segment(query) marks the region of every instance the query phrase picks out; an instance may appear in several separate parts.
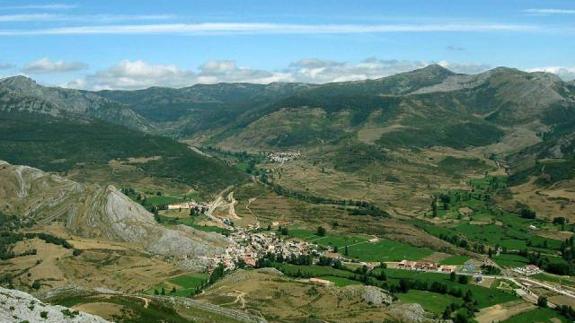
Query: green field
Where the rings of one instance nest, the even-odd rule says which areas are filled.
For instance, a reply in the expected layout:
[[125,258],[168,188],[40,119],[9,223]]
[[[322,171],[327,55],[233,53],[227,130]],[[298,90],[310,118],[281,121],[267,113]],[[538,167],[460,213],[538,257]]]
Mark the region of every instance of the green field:
[[455,255],[444,259],[439,262],[442,265],[463,265],[466,261],[470,259],[468,256]]
[[381,240],[374,243],[363,243],[351,246],[348,249],[350,257],[360,260],[373,262],[396,261],[400,261],[405,259],[410,260],[418,260],[431,255],[434,251],[428,248],[416,247],[400,242],[389,240]]
[[329,277],[350,278],[354,276],[354,273],[345,270],[337,269],[327,266],[309,265],[311,266],[302,266],[284,263],[277,263],[273,266],[289,276],[294,276],[299,272],[304,273],[311,277]]
[[507,254],[502,254],[498,256],[493,256],[493,260],[499,265],[503,267],[511,267],[511,268],[524,266],[528,264],[528,259],[524,257],[519,255]]
[[320,276],[319,278],[334,282],[335,286],[341,287],[351,285],[356,285],[361,284],[360,282],[342,277],[332,276],[326,275],[328,276]]
[[411,290],[406,293],[401,293],[397,295],[401,303],[415,303],[419,304],[427,311],[438,315],[442,314],[446,307],[453,303],[462,303],[461,299],[457,298],[453,296],[430,292],[428,291]]
[[171,196],[161,195],[163,196],[153,196],[147,197],[143,203],[143,206],[149,208],[147,207],[156,206],[161,206],[183,202],[183,200],[182,199],[177,197]]
[[415,280],[420,280],[430,282],[437,281],[445,284],[449,287],[459,288],[464,291],[470,290],[477,301],[480,308],[488,307],[494,305],[517,299],[513,294],[504,292],[494,288],[487,288],[472,284],[461,284],[451,281],[449,275],[439,273],[419,272],[391,269],[385,269],[387,276],[389,282],[398,282],[401,278]]
[[331,234],[329,233],[322,237],[309,230],[293,229],[288,232],[290,236],[301,239],[326,247],[334,248],[336,245],[340,254],[345,254],[345,246],[348,246],[348,256],[363,261],[375,262],[409,260],[419,260],[433,254],[433,250],[426,248],[412,246],[405,243],[383,239],[376,242],[369,242],[367,237],[348,235],[350,236]]
[[[186,274],[178,276],[171,278],[165,283],[163,283],[147,291],[148,294],[153,294],[157,291],[161,291],[162,286],[164,288],[166,295],[170,295],[177,296],[186,297],[193,293],[199,287],[203,286],[207,281],[210,275],[202,273],[194,273],[192,274]],[[171,293],[172,287],[176,287],[176,293]]]
[[523,323],[527,322],[542,323],[547,323],[545,322],[553,323],[562,322],[566,323],[570,321],[565,318],[558,313],[548,308],[538,308],[533,310],[519,314],[508,319],[501,323]]

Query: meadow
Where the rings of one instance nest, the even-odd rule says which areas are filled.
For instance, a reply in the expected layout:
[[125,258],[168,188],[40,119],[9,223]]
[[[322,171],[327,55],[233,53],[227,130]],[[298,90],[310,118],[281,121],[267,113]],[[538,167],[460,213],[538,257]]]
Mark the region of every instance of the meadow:
[[433,313],[437,315],[441,315],[447,306],[453,303],[462,303],[462,300],[453,296],[435,293],[434,292],[414,290],[411,290],[406,293],[402,293],[397,295],[400,302],[408,304],[411,303],[415,303],[419,304],[427,311]]
[[561,322],[566,323],[570,322],[566,318],[561,315],[553,310],[548,308],[538,308],[530,311],[519,314],[512,317],[502,322],[503,323],[525,323],[523,322],[557,323]]
[[[174,296],[187,297],[191,295],[195,294],[197,289],[205,286],[209,278],[209,275],[204,273],[191,273],[173,277],[162,283],[152,288],[147,291],[148,294],[152,294],[161,293],[161,290],[164,289],[165,294]],[[172,293],[173,288],[175,288],[175,292]]]
[[339,253],[345,255],[345,250],[347,245],[347,257],[363,261],[373,262],[400,261],[404,259],[411,260],[418,260],[431,255],[434,251],[430,249],[412,246],[408,244],[396,241],[384,239],[379,239],[374,242],[370,242],[371,236],[346,235],[345,233],[337,233],[329,232],[324,236],[320,236],[310,230],[293,229],[288,231],[291,237],[302,239],[319,245],[325,247],[332,248],[337,247]]

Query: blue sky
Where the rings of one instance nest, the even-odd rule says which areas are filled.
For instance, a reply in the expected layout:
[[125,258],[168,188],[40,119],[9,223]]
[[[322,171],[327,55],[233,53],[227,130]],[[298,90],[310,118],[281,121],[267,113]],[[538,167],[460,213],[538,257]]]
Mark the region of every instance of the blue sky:
[[439,63],[458,72],[473,73],[501,65],[528,70],[544,70],[555,73],[566,79],[575,79],[575,1],[553,0],[523,1],[371,0],[292,0],[178,1],[114,0],[52,1],[0,0],[0,76],[24,74],[46,84],[92,89],[113,88],[132,89],[158,85],[179,86],[201,83],[248,81],[263,83],[277,81],[325,82],[379,77],[424,66],[430,63]]

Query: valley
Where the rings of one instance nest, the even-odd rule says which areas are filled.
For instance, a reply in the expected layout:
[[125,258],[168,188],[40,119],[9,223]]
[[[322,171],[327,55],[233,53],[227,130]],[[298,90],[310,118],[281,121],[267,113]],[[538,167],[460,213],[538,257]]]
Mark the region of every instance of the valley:
[[[569,322],[575,319],[574,162],[575,86],[547,73],[529,73],[503,67],[472,75],[455,73],[436,64],[424,68],[379,79],[321,84],[287,83],[254,84],[226,83],[178,88],[152,88],[134,91],[81,91],[42,86],[22,76],[0,80],[0,161],[0,280],[3,290],[21,290],[46,303],[100,316],[104,320],[128,322],[273,322],[314,321],[344,322],[389,321],[428,322],[451,319],[456,322],[517,322],[533,316],[544,322]],[[14,315],[26,320],[24,313],[13,308]]]

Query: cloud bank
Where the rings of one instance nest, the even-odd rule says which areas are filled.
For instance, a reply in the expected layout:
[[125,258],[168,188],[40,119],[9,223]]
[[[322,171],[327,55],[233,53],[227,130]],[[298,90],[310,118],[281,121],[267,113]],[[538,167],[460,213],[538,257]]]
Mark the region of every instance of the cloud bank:
[[575,80],[575,66],[573,67],[555,66],[548,66],[546,67],[542,67],[529,69],[526,71],[533,72],[543,72],[552,73],[557,75],[564,80],[570,81],[571,80]]
[[524,10],[525,13],[533,15],[571,15],[575,14],[575,9],[563,9],[549,8],[546,8],[542,9],[528,9]]
[[96,25],[19,30],[10,30],[4,29],[0,30],[0,36],[12,36],[63,35],[86,35],[109,34],[167,34],[200,35],[274,34],[350,34],[373,33],[401,33],[458,32],[535,32],[544,30],[541,26],[534,25],[489,23],[485,24],[475,23],[416,24],[291,24],[269,23],[243,23],[207,23],[185,24],[181,23],[149,24]]
[[21,70],[25,73],[36,74],[59,73],[72,72],[82,70],[88,67],[86,64],[79,62],[66,62],[61,60],[59,61],[54,61],[47,58],[43,58],[29,63]]
[[[146,88],[154,86],[173,87],[184,87],[199,83],[208,84],[223,82],[241,82],[265,84],[275,82],[293,82],[320,83],[361,80],[379,78],[424,67],[433,62],[398,60],[385,60],[374,58],[369,58],[357,63],[350,63],[311,58],[299,60],[290,64],[286,68],[274,71],[270,71],[240,66],[233,60],[212,60],[200,65],[196,70],[183,69],[173,64],[154,64],[139,60],[125,60],[108,68],[88,75],[68,83],[66,87],[95,90],[112,89],[120,89],[129,90]],[[446,62],[435,62],[454,71],[464,73],[476,73],[487,70],[491,66],[472,64],[453,64]]]

